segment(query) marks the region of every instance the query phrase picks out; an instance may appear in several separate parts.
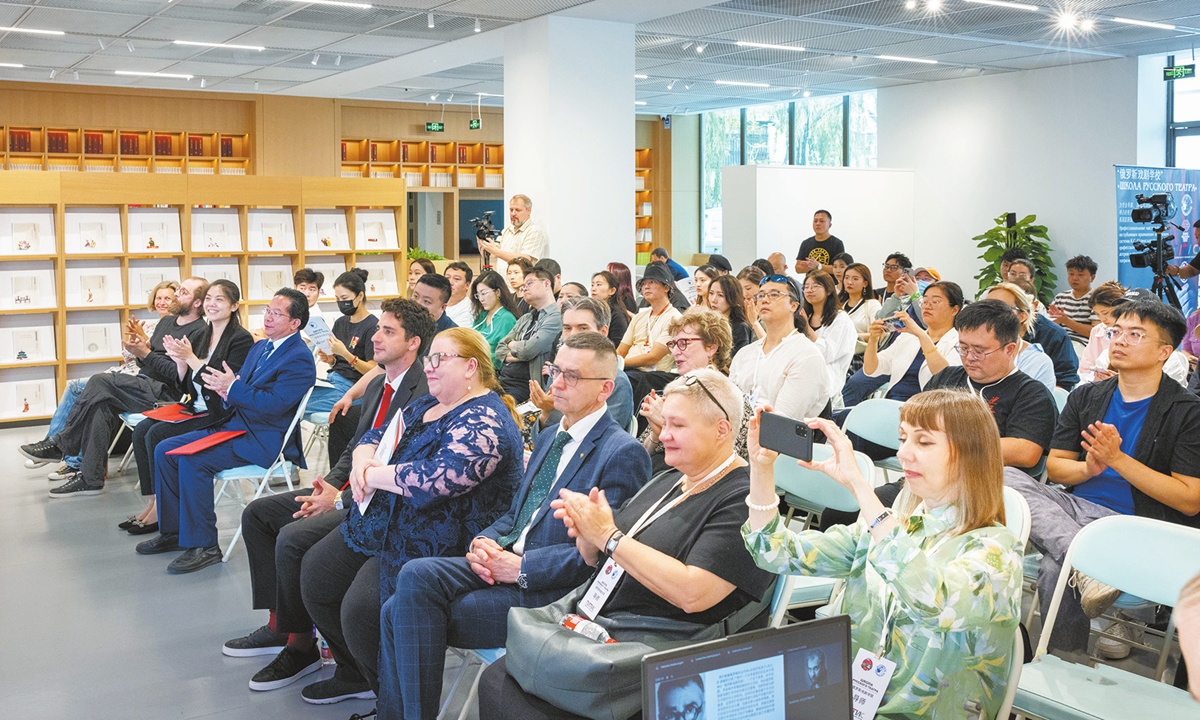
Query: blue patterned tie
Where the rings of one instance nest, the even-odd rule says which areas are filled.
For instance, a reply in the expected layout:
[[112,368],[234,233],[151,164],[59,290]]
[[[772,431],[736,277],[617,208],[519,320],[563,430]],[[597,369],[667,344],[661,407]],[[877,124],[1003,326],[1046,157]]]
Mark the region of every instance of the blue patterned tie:
[[266,350],[257,362],[251,377],[259,372],[264,366],[269,357],[272,355],[275,348],[273,341],[268,341],[268,346]]
[[553,484],[565,445],[571,441],[571,434],[561,430],[556,436],[551,446],[532,481],[529,491],[511,531],[497,540],[497,544],[506,549],[518,539],[536,511],[544,501]]

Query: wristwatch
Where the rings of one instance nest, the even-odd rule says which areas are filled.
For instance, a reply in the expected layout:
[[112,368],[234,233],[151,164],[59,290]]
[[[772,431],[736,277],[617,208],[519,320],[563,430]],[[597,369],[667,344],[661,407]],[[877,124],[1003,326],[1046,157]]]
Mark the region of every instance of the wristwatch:
[[521,561],[521,569],[517,577],[516,582],[519,587],[524,590],[528,589],[528,577],[524,569],[524,559],[522,556]]
[[617,545],[621,539],[625,537],[621,531],[617,530],[610,537],[606,543],[604,549],[605,554],[611,557],[615,551]]
[[334,505],[336,510],[340,511],[345,508],[343,501],[343,497],[341,493],[339,493],[335,501]]

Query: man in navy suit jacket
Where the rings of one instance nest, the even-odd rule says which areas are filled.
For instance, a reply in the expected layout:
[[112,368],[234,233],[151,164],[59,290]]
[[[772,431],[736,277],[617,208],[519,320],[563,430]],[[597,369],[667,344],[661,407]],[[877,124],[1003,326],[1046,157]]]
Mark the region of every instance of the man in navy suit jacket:
[[[244,465],[272,465],[304,394],[315,384],[315,364],[298,331],[308,323],[308,307],[305,295],[288,287],[277,291],[264,314],[264,332],[268,337],[251,347],[239,376],[226,367],[224,372],[208,369],[203,380],[206,387],[220,395],[234,413],[221,425],[162,441],[155,449],[155,483],[159,509],[160,535],[135,547],[138,554],[156,554],[186,548],[186,552],[167,566],[172,574],[193,572],[220,561],[222,553],[218,546],[212,482],[216,472]],[[245,434],[185,457],[166,454],[171,450],[203,438],[214,432],[241,430]],[[300,432],[294,432],[284,452],[286,458],[304,467]]]
[[564,421],[541,432],[510,510],[473,540],[465,558],[424,558],[409,561],[399,573],[396,592],[382,607],[379,719],[437,716],[447,644],[465,648],[493,648],[505,645],[508,610],[512,607],[537,607],[553,602],[585,581],[594,572],[581,558],[562,521],[555,519],[549,505],[563,487],[586,494],[593,488],[603,490],[615,508],[633,495],[650,478],[650,458],[640,444],[608,416],[606,401],[613,390],[617,364],[615,348],[605,335],[582,331],[567,338],[550,368],[550,391]]

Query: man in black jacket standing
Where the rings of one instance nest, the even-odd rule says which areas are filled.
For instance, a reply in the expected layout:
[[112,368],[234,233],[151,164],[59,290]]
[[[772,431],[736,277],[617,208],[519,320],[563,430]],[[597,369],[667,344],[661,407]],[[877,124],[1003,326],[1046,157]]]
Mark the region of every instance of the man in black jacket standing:
[[253,690],[264,691],[283,687],[320,668],[320,657],[313,641],[312,623],[300,596],[300,566],[305,553],[318,541],[339,527],[345,516],[349,501],[349,490],[342,491],[352,465],[352,452],[358,440],[367,430],[386,424],[395,414],[413,400],[428,393],[427,381],[419,358],[435,334],[433,318],[425,308],[410,299],[389,299],[383,303],[380,322],[373,338],[375,359],[386,371],[372,379],[365,392],[357,432],[328,476],[314,480],[313,488],[261,498],[251,503],[243,512],[242,524],[250,565],[254,608],[271,610],[268,623],[247,636],[226,642],[222,653],[234,657],[277,655],[273,661],[255,675],[248,685]]

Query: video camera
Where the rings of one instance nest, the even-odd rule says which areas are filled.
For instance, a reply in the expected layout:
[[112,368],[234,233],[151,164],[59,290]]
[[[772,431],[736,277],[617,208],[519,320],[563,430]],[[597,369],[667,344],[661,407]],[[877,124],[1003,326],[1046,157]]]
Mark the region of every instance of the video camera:
[[1139,207],[1131,210],[1131,219],[1137,223],[1151,223],[1165,226],[1166,222],[1175,214],[1173,195],[1164,193],[1153,195],[1148,197],[1140,194],[1135,198],[1139,205],[1150,205],[1150,207]]
[[492,241],[498,234],[492,220],[493,211],[485,211],[481,217],[473,218],[470,221],[476,229],[476,239],[483,241]]
[[1161,235],[1166,228],[1167,221],[1175,214],[1173,195],[1166,193],[1148,196],[1138,194],[1135,199],[1142,207],[1134,208],[1131,212],[1131,219],[1137,223],[1153,223],[1157,237],[1154,243],[1133,242],[1133,247],[1140,252],[1130,254],[1129,259],[1131,266],[1137,268],[1153,268],[1156,273],[1161,272],[1163,264],[1175,257],[1174,249],[1169,243],[1174,237]]

